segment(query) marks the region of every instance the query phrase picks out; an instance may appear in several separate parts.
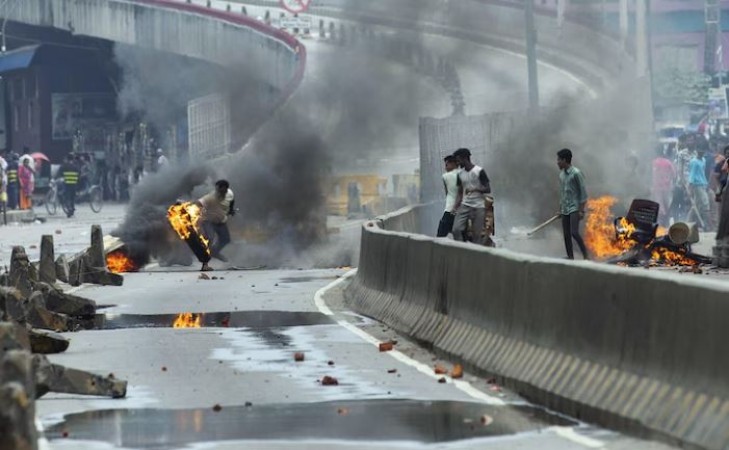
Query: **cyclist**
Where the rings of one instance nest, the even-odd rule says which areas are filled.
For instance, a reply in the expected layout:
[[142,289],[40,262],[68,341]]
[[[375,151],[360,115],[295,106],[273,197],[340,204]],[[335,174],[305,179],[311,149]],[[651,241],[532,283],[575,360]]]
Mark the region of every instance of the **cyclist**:
[[73,216],[75,211],[75,203],[77,187],[79,182],[79,170],[74,158],[68,154],[60,170],[61,176],[63,178],[64,186],[63,197],[62,201],[66,206],[65,210],[69,218]]

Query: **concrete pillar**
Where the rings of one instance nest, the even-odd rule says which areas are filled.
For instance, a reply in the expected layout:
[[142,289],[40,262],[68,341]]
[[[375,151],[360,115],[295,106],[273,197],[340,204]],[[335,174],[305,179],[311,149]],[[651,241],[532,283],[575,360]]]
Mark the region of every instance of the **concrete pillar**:
[[52,235],[43,235],[41,239],[40,254],[39,277],[40,281],[48,283],[55,283],[57,279],[55,266],[54,243]]
[[648,50],[646,14],[646,0],[636,0],[636,76],[641,77],[648,75]]
[[558,27],[562,28],[564,21],[564,17],[568,1],[569,0],[557,0],[557,17]]
[[627,41],[628,33],[628,0],[619,0],[619,22],[620,40],[621,44],[624,48]]

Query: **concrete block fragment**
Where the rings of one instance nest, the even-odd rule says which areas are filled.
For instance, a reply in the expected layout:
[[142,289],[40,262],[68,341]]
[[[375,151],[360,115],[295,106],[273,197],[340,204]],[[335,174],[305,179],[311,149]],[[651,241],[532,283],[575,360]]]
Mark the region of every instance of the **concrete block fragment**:
[[127,381],[118,380],[111,376],[103,377],[95,374],[50,363],[44,355],[33,355],[34,371],[36,375],[36,390],[38,398],[49,392],[102,396],[116,398],[126,397]]
[[16,246],[12,248],[11,262],[8,282],[9,286],[18,289],[26,297],[30,295],[32,291],[32,281],[38,281],[36,280],[32,280],[31,265],[23,246]]
[[60,255],[55,261],[55,268],[56,278],[61,281],[65,283],[69,283],[69,265],[65,255]]
[[69,347],[69,341],[61,335],[54,332],[42,330],[30,330],[28,334],[32,352],[39,354],[55,354],[64,352]]
[[41,239],[39,274],[39,280],[48,283],[55,283],[57,279],[55,265],[54,244],[53,239],[53,235],[43,235]]

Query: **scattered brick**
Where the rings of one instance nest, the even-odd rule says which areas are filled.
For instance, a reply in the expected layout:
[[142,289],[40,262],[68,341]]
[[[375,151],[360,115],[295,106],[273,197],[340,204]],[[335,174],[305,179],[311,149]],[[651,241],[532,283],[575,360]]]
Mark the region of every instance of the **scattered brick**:
[[294,354],[294,359],[296,362],[300,362],[304,361],[305,357],[304,353],[302,352],[297,352],[295,353]]
[[381,352],[385,352],[393,350],[393,344],[390,340],[390,342],[383,342],[379,344],[379,351]]
[[455,365],[451,371],[450,377],[454,379],[458,379],[463,377],[463,369],[461,364],[455,364]]
[[215,404],[212,409],[214,412],[218,412],[222,410],[222,406],[219,404]]
[[447,374],[448,372],[448,371],[444,366],[437,364],[434,367],[434,373],[440,375]]
[[440,377],[442,378],[438,379],[438,383],[446,383],[446,378],[444,377]]
[[321,384],[325,386],[334,386],[338,385],[338,381],[336,378],[329,376],[324,376],[321,381]]

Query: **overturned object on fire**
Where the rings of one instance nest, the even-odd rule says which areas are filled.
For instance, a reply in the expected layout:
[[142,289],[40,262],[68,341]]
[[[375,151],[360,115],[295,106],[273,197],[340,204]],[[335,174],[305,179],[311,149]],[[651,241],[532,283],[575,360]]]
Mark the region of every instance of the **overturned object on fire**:
[[193,253],[201,263],[206,263],[210,261],[211,257],[210,243],[203,231],[200,224],[202,213],[200,206],[192,202],[179,202],[169,206],[167,214],[168,220],[171,226],[177,234],[189,247]]
[[614,220],[616,239],[620,241],[631,241],[635,244],[623,253],[606,261],[613,264],[646,265],[653,263],[675,265],[687,265],[711,264],[711,258],[691,252],[691,245],[699,241],[698,229],[695,224],[680,222],[674,223],[665,235],[657,236],[659,226],[657,220],[660,206],[656,202],[645,199],[633,199],[626,217],[619,217]]

